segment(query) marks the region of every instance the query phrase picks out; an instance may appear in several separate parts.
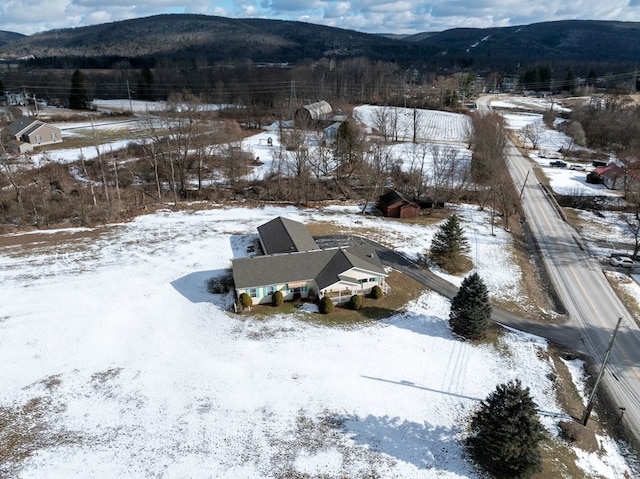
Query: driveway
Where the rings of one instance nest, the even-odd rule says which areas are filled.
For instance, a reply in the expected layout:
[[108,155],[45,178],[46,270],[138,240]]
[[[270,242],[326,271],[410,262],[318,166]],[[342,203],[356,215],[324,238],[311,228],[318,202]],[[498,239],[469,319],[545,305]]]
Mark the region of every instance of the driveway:
[[[418,264],[399,253],[374,241],[355,235],[331,235],[314,237],[321,248],[340,247],[363,245],[368,245],[374,247],[383,265],[394,269],[410,277],[426,287],[450,299],[458,293],[458,287],[435,274],[427,268]],[[551,324],[535,322],[523,316],[494,307],[492,307],[492,320],[500,324],[522,331],[542,337],[556,344],[574,349],[581,349],[582,342],[578,331],[569,323],[557,324]]]

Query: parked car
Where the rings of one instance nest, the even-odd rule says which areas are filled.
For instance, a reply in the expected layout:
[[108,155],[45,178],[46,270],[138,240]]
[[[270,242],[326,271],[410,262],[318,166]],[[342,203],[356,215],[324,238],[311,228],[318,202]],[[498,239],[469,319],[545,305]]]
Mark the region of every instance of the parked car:
[[565,168],[567,165],[567,163],[561,160],[555,160],[550,162],[550,166],[554,167]]
[[614,266],[625,267],[629,268],[633,267],[636,264],[634,260],[629,257],[625,256],[611,256],[610,261],[610,263]]
[[583,165],[577,164],[571,164],[569,168],[572,170],[586,171],[586,167]]

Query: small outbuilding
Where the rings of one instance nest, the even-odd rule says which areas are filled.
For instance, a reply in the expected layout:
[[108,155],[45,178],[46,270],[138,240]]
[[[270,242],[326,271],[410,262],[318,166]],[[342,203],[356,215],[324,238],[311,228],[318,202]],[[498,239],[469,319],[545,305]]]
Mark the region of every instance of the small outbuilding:
[[419,216],[420,208],[418,204],[414,201],[409,199],[401,193],[395,190],[392,190],[380,196],[378,207],[385,217],[404,218],[416,218]]
[[332,106],[327,102],[323,100],[321,101],[302,106],[302,107],[295,111],[295,119],[296,123],[310,123],[313,121],[326,120],[332,115]]

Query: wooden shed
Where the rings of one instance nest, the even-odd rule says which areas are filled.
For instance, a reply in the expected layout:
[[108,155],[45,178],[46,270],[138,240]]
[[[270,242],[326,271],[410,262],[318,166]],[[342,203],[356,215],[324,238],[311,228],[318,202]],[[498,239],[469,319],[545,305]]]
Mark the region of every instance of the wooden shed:
[[380,196],[378,205],[380,210],[384,215],[384,216],[398,218],[417,218],[419,215],[420,208],[417,203],[409,199],[399,192],[392,190]]

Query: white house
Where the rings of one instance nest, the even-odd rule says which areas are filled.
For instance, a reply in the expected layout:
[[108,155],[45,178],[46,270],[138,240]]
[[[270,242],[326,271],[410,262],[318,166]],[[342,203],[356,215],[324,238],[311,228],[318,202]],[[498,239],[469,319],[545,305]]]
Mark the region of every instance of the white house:
[[[373,247],[366,246],[320,249],[302,224],[283,218],[277,218],[259,228],[261,245],[270,245],[266,251],[274,249],[288,251],[245,258],[237,258],[232,261],[236,296],[246,293],[253,298],[254,304],[271,303],[274,292],[281,291],[286,300],[292,300],[297,295],[305,299],[312,290],[319,297],[329,296],[336,302],[348,301],[353,294],[368,294],[375,285],[385,289],[385,280],[387,276]],[[307,248],[301,252],[296,246],[290,247],[297,242]],[[280,241],[282,248],[276,246]]]

